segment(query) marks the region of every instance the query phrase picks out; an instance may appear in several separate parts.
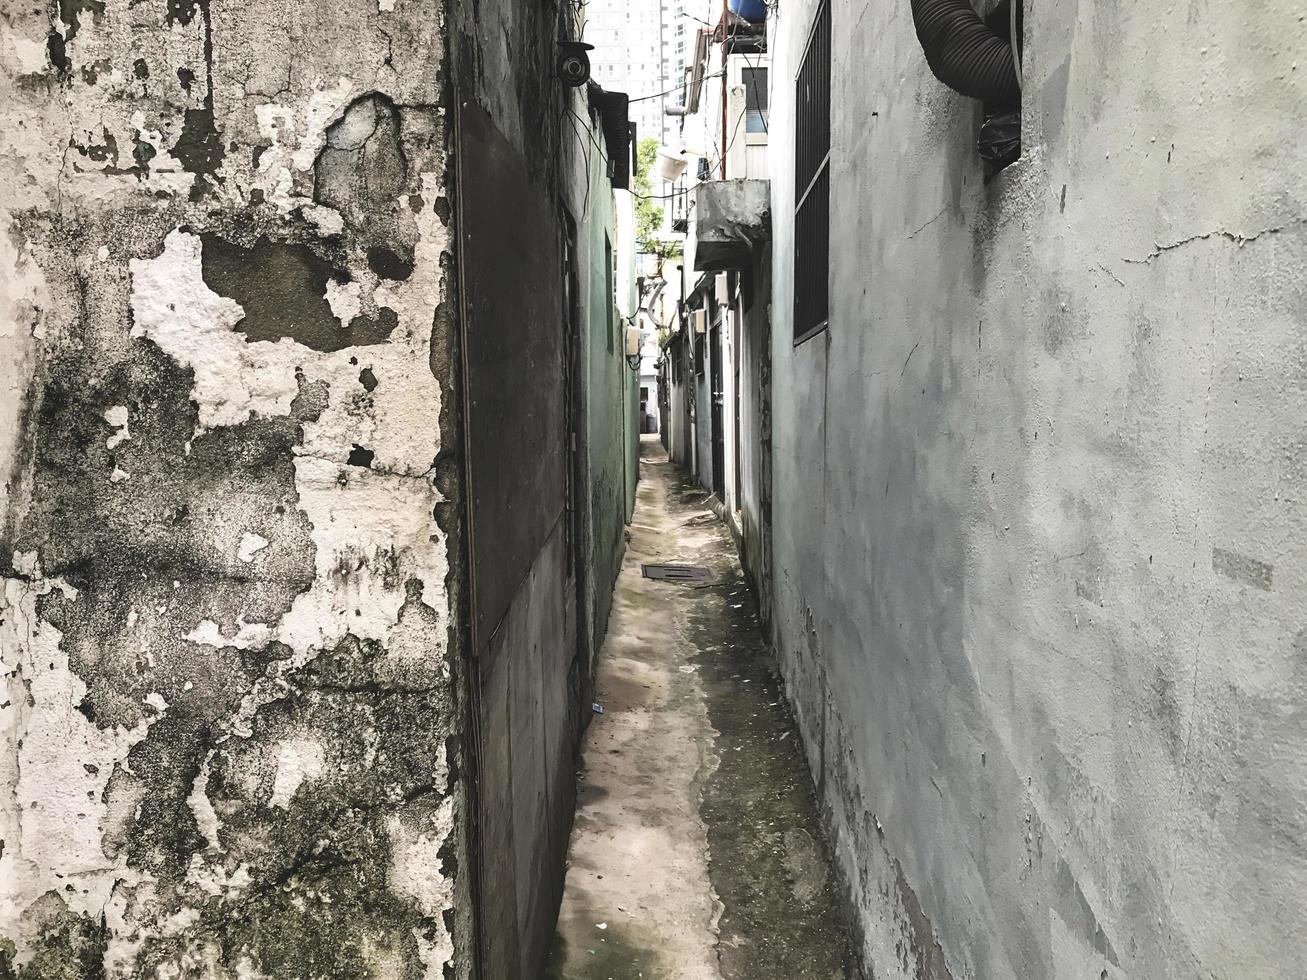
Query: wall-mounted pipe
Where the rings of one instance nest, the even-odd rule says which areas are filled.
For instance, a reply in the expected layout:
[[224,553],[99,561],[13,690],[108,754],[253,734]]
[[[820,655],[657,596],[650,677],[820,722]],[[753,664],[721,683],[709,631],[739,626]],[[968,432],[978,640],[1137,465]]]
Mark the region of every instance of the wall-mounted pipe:
[[1020,89],[1012,44],[986,24],[967,0],[910,0],[916,32],[931,70],[940,81],[961,94],[982,100],[992,106],[1017,104],[1020,100]]

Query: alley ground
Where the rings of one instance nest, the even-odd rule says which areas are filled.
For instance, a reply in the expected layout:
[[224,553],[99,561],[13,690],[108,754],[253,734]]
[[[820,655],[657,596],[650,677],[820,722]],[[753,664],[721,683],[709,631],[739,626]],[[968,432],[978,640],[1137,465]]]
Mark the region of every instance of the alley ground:
[[[707,507],[704,492],[684,481],[653,436],[642,440],[639,496],[597,676],[597,700],[604,712],[594,716],[587,735],[567,877],[550,975],[554,980],[708,980],[712,978],[843,978],[849,975],[849,946],[800,742],[759,635],[756,607],[743,579],[728,531]],[[642,578],[641,564],[660,562],[704,565],[713,572],[707,583],[673,583]]]

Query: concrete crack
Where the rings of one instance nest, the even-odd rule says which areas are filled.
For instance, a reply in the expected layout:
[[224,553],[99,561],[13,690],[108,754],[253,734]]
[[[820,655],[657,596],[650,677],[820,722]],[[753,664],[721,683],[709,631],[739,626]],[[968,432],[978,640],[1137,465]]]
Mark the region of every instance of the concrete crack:
[[[422,472],[412,472],[370,464],[366,466],[360,466],[354,465],[352,468],[405,479],[412,479],[428,481],[433,477],[435,467],[433,466]],[[312,459],[337,465],[344,470],[352,465],[342,459],[312,452],[296,451],[294,455],[298,458]]]
[[906,237],[910,240],[941,217],[949,210],[947,206],[939,211],[930,219]]
[[1177,249],[1197,241],[1219,237],[1227,240],[1240,247],[1265,236],[1273,235],[1297,226],[1307,223],[1307,218],[1299,218],[1284,224],[1260,230],[1250,235],[1245,235],[1220,229],[1193,235],[1169,244],[1155,244],[1153,250],[1144,257],[1123,257],[1122,261],[1133,264],[1148,264],[1163,253]]

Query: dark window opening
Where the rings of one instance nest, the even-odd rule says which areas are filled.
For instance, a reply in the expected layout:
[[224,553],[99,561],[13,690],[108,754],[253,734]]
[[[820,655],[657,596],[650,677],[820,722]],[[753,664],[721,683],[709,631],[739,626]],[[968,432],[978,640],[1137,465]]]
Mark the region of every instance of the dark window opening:
[[742,71],[742,79],[745,89],[746,133],[767,133],[767,115],[769,108],[768,77],[768,69],[764,67],[745,67]]
[[828,319],[830,102],[831,16],[829,0],[823,0],[817,12],[796,82],[796,107],[794,305],[794,339],[796,344],[826,327]]

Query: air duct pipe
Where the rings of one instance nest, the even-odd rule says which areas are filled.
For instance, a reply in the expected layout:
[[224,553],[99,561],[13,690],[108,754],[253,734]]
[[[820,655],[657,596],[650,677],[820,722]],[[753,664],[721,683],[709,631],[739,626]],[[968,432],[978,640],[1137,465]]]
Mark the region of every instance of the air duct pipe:
[[963,95],[979,99],[991,107],[1015,105],[1020,102],[1020,86],[1012,41],[996,32],[977,13],[968,0],[910,0],[917,35],[932,73],[944,84]]

